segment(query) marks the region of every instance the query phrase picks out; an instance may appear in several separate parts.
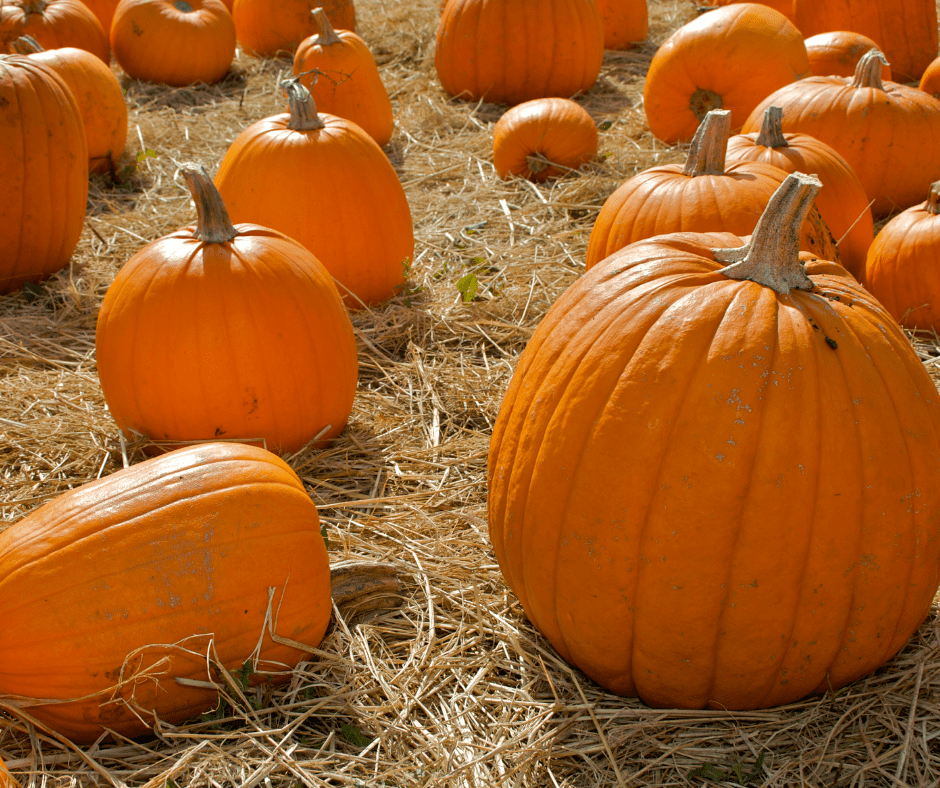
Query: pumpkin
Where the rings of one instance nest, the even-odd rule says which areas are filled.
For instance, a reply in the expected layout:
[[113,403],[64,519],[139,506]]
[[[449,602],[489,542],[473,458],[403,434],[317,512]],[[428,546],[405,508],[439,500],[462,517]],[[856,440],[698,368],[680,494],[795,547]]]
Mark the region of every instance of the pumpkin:
[[296,77],[283,83],[290,105],[290,112],[263,119],[248,127],[232,142],[221,163],[215,181],[234,220],[260,223],[289,235],[310,250],[334,277],[348,307],[354,309],[388,300],[406,281],[406,270],[414,251],[414,235],[409,205],[396,172],[378,144],[356,124],[330,114],[318,114],[311,96]]
[[[818,76],[835,76],[850,77],[854,76],[858,62],[865,53],[872,49],[881,49],[879,45],[866,36],[850,31],[831,31],[813,36],[804,40],[812,74]],[[892,77],[890,65],[885,62],[882,66],[882,81],[890,81]]]
[[0,788],[20,788],[20,784],[12,777],[5,764],[0,759]]
[[[794,18],[793,0],[765,0],[759,4],[772,8],[786,17],[792,22]],[[746,0],[704,0],[701,10],[707,10],[716,7],[725,6],[731,4],[738,4]]]
[[840,260],[859,281],[863,275],[866,256],[874,236],[873,221],[868,198],[860,181],[848,163],[828,145],[808,135],[797,133],[784,134],[781,129],[782,112],[778,106],[766,108],[760,133],[736,135],[729,139],[727,147],[727,161],[732,162],[755,161],[771,164],[789,173],[796,172],[812,173],[818,177],[823,187],[814,205],[838,242]]
[[450,0],[443,9],[436,36],[435,65],[442,86],[450,95],[463,99],[515,105],[532,99],[551,96],[568,98],[591,87],[599,75],[604,53],[604,28],[600,13],[594,0]]
[[748,240],[724,233],[665,235],[626,247],[583,275],[552,305],[519,359],[494,427],[488,458],[488,530],[501,572],[531,621],[565,659],[615,694],[639,697],[652,707],[750,709],[790,703],[812,693],[838,689],[876,669],[900,649],[929,613],[940,575],[940,407],[936,389],[906,337],[887,312],[840,266],[798,251],[797,230],[808,207],[815,178],[790,174]]
[[[714,110],[707,114],[693,140],[685,165],[672,164],[649,168],[625,182],[605,201],[592,229],[586,257],[586,268],[590,269],[612,253],[632,243],[665,233],[726,231],[745,236],[753,230],[772,195],[786,177],[787,172],[769,163],[752,161],[739,161],[726,166],[725,159],[730,130],[730,111]],[[814,208],[810,212],[801,236],[801,248],[834,258],[838,255],[830,232]]]
[[572,100],[560,98],[540,98],[516,105],[502,115],[494,128],[493,153],[494,164],[499,177],[505,179],[513,175],[539,182],[563,175],[579,167],[596,156],[598,145],[597,127],[588,112]]
[[54,273],[67,264],[79,240],[84,222],[88,189],[88,153],[80,110],[68,86],[53,70],[29,57],[0,54],[0,169],[0,237],[4,249],[0,257],[0,293],[12,292],[28,281],[39,281]]
[[68,86],[76,100],[82,119],[87,143],[90,173],[114,172],[116,163],[120,158],[126,146],[128,113],[123,90],[110,68],[103,64],[101,60],[85,50],[69,47],[46,50],[28,35],[14,41],[13,48],[17,53],[30,56],[36,61],[45,64],[59,75]]
[[322,7],[311,12],[320,32],[301,41],[294,56],[293,73],[310,92],[319,110],[355,122],[382,147],[389,143],[394,127],[391,102],[382,82],[377,66],[365,41],[354,32],[347,30],[335,31]]
[[81,0],[93,13],[99,21],[105,34],[109,35],[111,24],[115,10],[119,0]]
[[87,50],[97,56],[106,64],[110,64],[110,52],[107,34],[94,14],[79,0],[5,0],[0,5],[0,53],[12,53],[12,43],[21,36],[29,35],[47,49],[69,46]]
[[300,43],[319,31],[311,12],[321,6],[335,28],[356,32],[355,6],[352,0],[235,0],[232,12],[236,27],[238,42],[246,53],[262,57],[272,56],[279,52],[293,54]]
[[895,80],[899,82],[916,81],[930,62],[937,56],[938,42],[938,20],[935,0],[905,0],[899,4],[882,0],[794,0],[795,23],[806,37],[832,31],[851,30],[878,42],[892,68]]
[[128,76],[136,79],[180,87],[200,82],[210,84],[220,81],[227,73],[234,58],[236,43],[235,27],[231,16],[221,0],[120,0],[114,14],[111,30],[111,44],[115,59]]
[[648,13],[646,0],[596,0],[602,18],[604,33],[604,48],[612,50],[623,50],[631,48],[638,42],[644,41],[648,34]]
[[940,56],[928,65],[923,74],[919,83],[919,89],[929,94],[935,99],[940,98]]
[[811,77],[772,93],[757,106],[745,122],[742,132],[751,133],[760,129],[764,112],[768,106],[777,106],[783,109],[782,131],[808,134],[831,146],[846,160],[858,176],[870,200],[874,200],[872,212],[875,219],[920,202],[932,182],[940,179],[940,103],[916,88],[881,80],[882,53],[872,49],[861,58],[853,78],[831,77]]
[[739,129],[754,107],[768,94],[809,74],[809,65],[801,32],[780,13],[766,6],[753,3],[739,3],[710,11],[678,29],[658,49],[652,59],[644,86],[644,107],[650,131],[659,139],[671,144],[690,140],[708,111],[723,108],[730,111],[732,131]]
[[[331,614],[330,568],[317,511],[296,474],[278,457],[260,448],[234,443],[212,443],[181,449],[141,463],[62,494],[0,533],[0,593],[6,602],[0,624],[0,694],[19,698],[14,703],[59,733],[79,743],[92,743],[108,728],[128,737],[149,732],[155,717],[176,724],[215,707],[218,698],[212,682],[225,683],[206,666],[211,660],[234,672],[249,660],[254,672],[284,674],[320,643]],[[295,646],[274,640],[274,636],[295,641]],[[178,682],[209,682],[209,687]]]
[[864,282],[867,288],[902,326],[912,329],[940,330],[940,181],[931,185],[927,200],[902,212],[888,221],[880,231],[869,251],[864,270]]
[[182,171],[196,203],[199,222],[146,245],[124,265],[108,289],[99,312],[96,336],[97,364],[102,390],[113,417],[122,430],[149,436],[151,440],[168,443],[217,439],[261,442],[277,453],[296,452],[314,440],[317,447],[327,446],[343,429],[350,413],[357,383],[357,354],[351,323],[330,275],[309,251],[277,231],[251,224],[232,225],[220,197],[205,173],[186,167]]

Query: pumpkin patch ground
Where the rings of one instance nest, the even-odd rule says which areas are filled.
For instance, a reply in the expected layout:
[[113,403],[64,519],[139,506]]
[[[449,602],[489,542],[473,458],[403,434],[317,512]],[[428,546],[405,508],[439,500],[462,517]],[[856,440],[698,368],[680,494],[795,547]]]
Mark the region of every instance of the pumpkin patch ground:
[[[284,457],[317,505],[331,560],[364,559],[394,564],[404,585],[396,604],[335,614],[320,647],[283,684],[269,685],[238,671],[222,678],[223,696],[216,710],[179,726],[163,726],[147,741],[105,737],[94,746],[77,747],[41,725],[16,699],[0,697],[0,760],[23,786],[433,786],[437,788],[754,785],[770,786],[933,785],[940,781],[940,625],[936,604],[908,644],[880,670],[842,689],[762,711],[656,709],[606,691],[566,663],[532,625],[501,576],[487,532],[486,461],[493,426],[519,355],[549,308],[582,273],[591,229],[604,201],[624,180],[652,166],[685,162],[688,146],[667,147],[648,132],[642,107],[643,79],[657,45],[697,13],[693,0],[649,0],[650,39],[632,50],[606,52],[597,84],[577,100],[599,124],[599,156],[580,170],[544,184],[500,179],[492,164],[492,131],[506,106],[453,100],[442,90],[433,65],[439,0],[358,0],[357,31],[370,46],[394,108],[395,130],[385,151],[405,188],[414,224],[416,246],[402,291],[390,301],[351,313],[359,355],[359,385],[348,426],[325,451],[306,448]],[[92,176],[84,231],[70,263],[55,276],[0,298],[0,531],[65,491],[145,460],[147,443],[122,439],[105,406],[95,367],[95,328],[99,306],[117,271],[144,244],[192,223],[194,211],[178,170],[182,162],[199,162],[213,176],[229,143],[248,125],[285,108],[279,83],[292,72],[291,60],[247,57],[239,51],[230,73],[217,85],[175,88],[122,79],[129,108],[128,148],[112,174]],[[940,340],[919,332],[913,345],[935,384],[939,379]]]

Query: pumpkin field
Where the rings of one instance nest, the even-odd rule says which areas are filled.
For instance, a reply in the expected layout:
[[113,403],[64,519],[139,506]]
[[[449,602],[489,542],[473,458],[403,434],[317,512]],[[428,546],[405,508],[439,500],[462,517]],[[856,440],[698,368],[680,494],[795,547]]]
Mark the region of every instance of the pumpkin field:
[[[87,655],[57,630],[54,616],[35,633],[11,626],[21,599],[0,596],[0,788],[7,788],[4,764],[20,788],[107,786],[118,788],[248,788],[318,786],[361,788],[608,788],[705,785],[842,788],[940,785],[940,610],[935,597],[928,616],[903,648],[876,671],[846,686],[760,710],[653,708],[637,698],[616,696],[567,662],[532,622],[502,574],[488,527],[488,453],[503,400],[522,353],[548,311],[586,271],[589,239],[604,202],[625,181],[650,167],[687,162],[689,143],[667,144],[651,134],[644,109],[644,82],[658,46],[702,11],[699,0],[648,0],[649,38],[631,49],[605,51],[599,79],[575,100],[598,126],[598,156],[543,183],[498,176],[493,157],[494,130],[508,105],[452,98],[435,69],[435,40],[442,4],[435,0],[355,0],[356,27],[373,54],[393,109],[394,132],[383,149],[405,191],[416,242],[393,298],[349,311],[358,359],[358,381],[347,425],[327,448],[311,440],[281,455],[315,505],[330,563],[375,562],[387,573],[363,602],[334,603],[323,641],[279,681],[266,680],[247,659],[240,671],[211,665],[220,700],[215,707],[180,724],[159,723],[147,737],[108,733],[79,745],[49,724],[34,699],[2,692],[14,668],[3,659],[20,636],[42,639],[59,658],[50,675],[74,673]],[[214,178],[231,143],[254,122],[288,110],[282,83],[293,71],[290,57],[251,57],[240,48],[221,82],[176,87],[132,79],[112,60],[128,109],[127,148],[121,157],[90,177],[86,215],[77,248],[62,271],[0,296],[0,533],[62,494],[148,460],[155,453],[149,439],[120,431],[102,394],[95,331],[106,292],[127,262],[150,242],[197,222],[185,168],[203,167]],[[336,209],[345,181],[312,182],[293,202],[364,235],[375,232],[368,219]],[[904,331],[933,384],[940,384],[940,339],[933,330]],[[153,338],[142,331],[136,342],[154,382],[167,377],[158,354],[146,361]],[[107,611],[95,617],[91,637],[106,640],[121,617]],[[64,559],[54,570],[61,583],[83,568]],[[584,617],[603,613],[615,600],[594,598]],[[40,598],[50,577],[25,581]],[[110,365],[110,380],[123,373],[122,362]],[[232,345],[249,344],[250,336],[231,336]],[[119,549],[110,569],[123,571]]]

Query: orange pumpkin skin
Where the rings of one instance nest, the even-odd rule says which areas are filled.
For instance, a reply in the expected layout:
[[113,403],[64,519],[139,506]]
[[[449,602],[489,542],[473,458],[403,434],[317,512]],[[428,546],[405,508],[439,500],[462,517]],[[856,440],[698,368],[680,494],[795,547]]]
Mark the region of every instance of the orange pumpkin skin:
[[96,16],[79,0],[5,0],[0,6],[0,53],[12,53],[12,44],[19,37],[29,35],[47,49],[69,46],[87,50],[97,56],[106,64],[110,64],[110,51],[108,37]]
[[592,118],[583,107],[568,99],[558,98],[543,98],[533,100],[514,106],[501,116],[494,129],[493,148],[494,164],[499,177],[505,179],[513,175],[539,182],[563,175],[596,157],[598,144],[597,128]]
[[382,147],[389,143],[394,129],[392,106],[373,57],[365,41],[351,30],[334,30],[323,9],[316,9],[313,13],[320,26],[318,33],[303,40],[298,47],[294,57],[293,72],[295,76],[315,70],[321,73],[301,76],[301,82],[311,93],[319,110],[355,122]]
[[198,228],[188,227],[146,245],[123,266],[105,295],[98,318],[96,337],[98,375],[111,414],[122,430],[149,436],[152,440],[172,442],[219,439],[260,442],[276,453],[296,452],[318,437],[317,447],[327,446],[343,429],[350,414],[357,383],[357,354],[351,323],[328,271],[305,248],[275,230],[251,224],[236,225],[232,239],[215,243],[193,235],[202,230],[202,218]]
[[[766,0],[758,4],[765,5],[772,8],[783,15],[792,22],[794,18],[793,0]],[[701,5],[707,8],[725,6],[731,4],[738,4],[747,0],[705,0]]]
[[940,183],[931,186],[929,199],[896,215],[883,226],[870,249],[864,271],[864,282],[867,288],[902,326],[913,329],[940,330]]
[[207,670],[207,652],[229,670],[239,670],[262,642],[256,671],[284,672],[303,659],[303,651],[274,642],[268,633],[266,614],[276,615],[274,634],[315,648],[321,640],[331,613],[329,563],[315,507],[297,476],[283,461],[265,450],[236,443],[213,443],[181,449],[120,471],[55,498],[0,534],[0,590],[7,601],[0,632],[0,694],[41,699],[78,699],[68,702],[34,705],[20,701],[25,710],[74,742],[91,743],[109,728],[129,737],[149,733],[154,716],[176,724],[216,706],[216,691],[177,683],[175,677],[217,682]]
[[729,234],[680,234],[633,244],[584,274],[554,303],[521,355],[493,431],[488,460],[489,532],[500,570],[530,619],[565,659],[616,694],[639,697],[653,707],[747,709],[779,705],[845,685],[873,670],[898,651],[927,615],[938,584],[940,491],[934,481],[940,465],[940,406],[936,390],[901,330],[879,304],[837,265],[802,256],[816,289],[780,295],[754,282],[732,281],[720,273],[711,249],[740,246],[742,240]]
[[6,767],[2,760],[0,760],[0,788],[20,788],[20,784],[14,779]]
[[111,30],[111,44],[115,59],[131,78],[179,87],[200,82],[210,84],[220,81],[228,72],[234,57],[236,45],[235,27],[231,16],[221,0],[120,0],[114,14]]
[[885,53],[893,71],[895,80],[899,82],[916,81],[930,62],[937,56],[938,42],[938,21],[935,0],[906,0],[902,3],[885,2],[881,0],[794,0],[795,23],[806,37],[831,31],[852,30],[877,42]]
[[109,35],[112,19],[119,0],[82,0],[85,4],[93,13],[99,21],[105,34]]
[[12,292],[26,282],[44,279],[67,264],[79,240],[84,222],[88,188],[88,162],[87,145],[79,108],[65,82],[49,68],[29,57],[0,54],[0,167],[0,235],[3,251],[0,255],[0,293]]
[[878,52],[863,55],[854,78],[830,77],[811,77],[782,88],[766,97],[753,111],[743,126],[743,134],[759,131],[765,109],[771,105],[783,108],[782,128],[785,133],[800,132],[817,138],[837,151],[852,167],[873,203],[872,212],[875,219],[920,202],[932,183],[940,178],[940,103],[918,89],[891,82],[881,83]]
[[865,260],[874,236],[873,220],[868,198],[860,181],[848,163],[831,147],[808,135],[797,133],[783,134],[780,130],[780,120],[768,121],[766,112],[764,126],[759,133],[735,135],[728,140],[727,157],[729,162],[755,161],[773,165],[788,173],[797,172],[814,173],[824,185],[814,203],[838,244],[840,261],[860,282],[864,273]]
[[13,43],[16,50],[51,68],[65,81],[76,100],[82,117],[87,142],[90,173],[102,173],[114,170],[115,165],[125,149],[127,134],[127,120],[128,114],[123,89],[112,71],[99,59],[85,50],[72,47],[65,47],[49,50],[35,49],[34,45],[21,39]]
[[261,57],[272,56],[279,52],[294,53],[300,43],[319,31],[311,13],[315,8],[322,7],[334,28],[356,32],[355,10],[353,0],[235,0],[232,13],[235,23],[238,41],[245,53]]
[[646,0],[596,0],[603,21],[604,37],[604,48],[612,50],[623,50],[632,48],[637,42],[645,41],[648,34],[648,12]]
[[732,112],[732,130],[738,130],[754,107],[768,94],[809,74],[809,65],[801,32],[780,13],[766,6],[752,3],[740,3],[709,11],[676,31],[658,49],[650,65],[644,88],[644,107],[651,132],[659,139],[671,144],[689,141],[707,112],[713,109],[726,109]]
[[436,36],[435,65],[441,84],[450,95],[464,99],[515,105],[536,98],[556,96],[568,98],[591,87],[599,75],[604,53],[604,26],[595,0],[451,0],[443,9]]
[[940,98],[940,56],[928,65],[923,74],[919,83],[919,89],[929,94],[935,99]]
[[[835,76],[850,77],[854,76],[858,62],[867,51],[881,48],[876,42],[865,36],[851,31],[832,31],[815,35],[804,40],[812,74],[816,76]],[[882,81],[893,80],[890,65],[882,64]]]

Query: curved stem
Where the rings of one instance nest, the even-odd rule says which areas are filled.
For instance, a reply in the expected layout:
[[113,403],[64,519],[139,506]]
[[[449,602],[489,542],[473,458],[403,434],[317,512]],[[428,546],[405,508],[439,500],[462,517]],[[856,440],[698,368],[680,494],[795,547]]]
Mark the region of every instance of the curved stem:
[[28,0],[24,4],[22,8],[24,15],[28,16],[32,14],[43,14],[48,4],[43,0]]
[[929,195],[925,209],[928,214],[932,215],[936,215],[940,214],[940,180],[931,185]]
[[311,13],[318,27],[318,31],[317,44],[324,47],[339,43],[342,43],[342,39],[337,35],[332,25],[325,12],[322,8],[318,7],[313,9]]
[[782,108],[774,106],[769,106],[765,110],[760,131],[756,141],[756,145],[771,148],[779,148],[790,147],[784,136],[782,128],[782,118],[783,112]]
[[749,243],[737,249],[715,249],[715,261],[733,263],[720,271],[727,277],[737,280],[748,280],[765,286],[784,296],[792,289],[811,290],[815,286],[804,271],[799,256],[799,242],[802,225],[821,186],[819,179],[812,175],[794,173],[789,175],[771,197],[754,230]]
[[314,100],[306,87],[301,84],[299,77],[293,77],[280,82],[280,87],[284,90],[288,98],[290,118],[287,124],[287,128],[300,131],[321,129],[326,126],[319,117]]
[[392,565],[367,561],[347,561],[331,565],[331,589],[333,601],[338,608],[351,607],[358,613],[391,607],[398,607],[401,603],[401,585],[396,568]]
[[883,53],[876,49],[869,49],[858,62],[852,84],[853,88],[872,88],[884,91],[881,75],[883,65],[889,65]]
[[702,175],[723,175],[725,171],[725,159],[728,140],[730,135],[731,113],[726,110],[713,110],[708,112],[692,139],[687,159],[682,173],[693,178]]
[[180,171],[192,195],[197,211],[197,227],[192,236],[206,243],[225,243],[234,239],[238,234],[230,219],[222,198],[203,166],[189,165],[182,167]]
[[22,55],[27,55],[46,51],[33,37],[27,35],[23,35],[11,43],[10,48],[16,53]]

